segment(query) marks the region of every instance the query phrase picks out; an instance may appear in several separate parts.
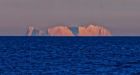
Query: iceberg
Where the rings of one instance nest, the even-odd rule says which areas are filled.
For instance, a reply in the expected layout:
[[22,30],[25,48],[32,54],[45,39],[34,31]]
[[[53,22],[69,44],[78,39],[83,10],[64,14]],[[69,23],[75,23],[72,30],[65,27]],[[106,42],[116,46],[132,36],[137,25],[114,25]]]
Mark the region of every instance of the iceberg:
[[47,28],[46,31],[39,30],[31,26],[30,25],[27,29],[27,31],[26,35],[29,36],[108,36],[112,35],[111,31],[106,28],[105,27],[93,24],[89,24],[91,25],[86,25],[72,26],[64,26],[62,25],[50,27]]

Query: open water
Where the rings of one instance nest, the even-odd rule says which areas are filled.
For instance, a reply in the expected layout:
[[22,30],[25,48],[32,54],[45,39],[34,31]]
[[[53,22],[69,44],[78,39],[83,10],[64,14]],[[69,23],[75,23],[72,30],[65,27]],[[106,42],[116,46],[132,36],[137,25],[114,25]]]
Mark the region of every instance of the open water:
[[140,75],[140,37],[88,37],[23,37],[25,36],[18,37],[2,36],[4,37],[0,37],[0,75]]

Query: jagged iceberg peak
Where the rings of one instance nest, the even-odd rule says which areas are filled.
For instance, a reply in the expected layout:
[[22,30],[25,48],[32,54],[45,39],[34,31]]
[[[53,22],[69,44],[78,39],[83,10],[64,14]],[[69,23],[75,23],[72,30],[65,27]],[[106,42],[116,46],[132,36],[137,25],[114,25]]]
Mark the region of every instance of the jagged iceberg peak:
[[27,35],[30,36],[34,35],[39,36],[47,35],[48,36],[110,36],[112,34],[111,31],[104,27],[99,25],[93,24],[88,24],[90,25],[86,25],[72,26],[68,26],[62,25],[50,27],[47,28],[45,32],[37,29],[31,26],[28,27],[27,31]]
[[37,29],[32,26],[28,26],[26,34],[28,36],[41,36],[47,33],[44,32],[44,31]]

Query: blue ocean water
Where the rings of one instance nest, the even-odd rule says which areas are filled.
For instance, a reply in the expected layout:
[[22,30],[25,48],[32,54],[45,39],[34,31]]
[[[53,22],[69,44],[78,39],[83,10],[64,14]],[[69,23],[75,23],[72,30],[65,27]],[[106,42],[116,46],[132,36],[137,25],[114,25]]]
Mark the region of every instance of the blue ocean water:
[[140,75],[140,37],[0,37],[0,75]]

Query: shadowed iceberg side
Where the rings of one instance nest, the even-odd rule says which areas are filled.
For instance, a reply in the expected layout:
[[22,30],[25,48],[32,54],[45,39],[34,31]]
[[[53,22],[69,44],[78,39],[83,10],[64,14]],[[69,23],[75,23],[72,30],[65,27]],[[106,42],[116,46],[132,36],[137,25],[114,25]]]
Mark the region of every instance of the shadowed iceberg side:
[[73,35],[77,36],[79,32],[78,27],[74,26],[73,26],[69,27],[69,28],[73,34]]
[[74,26],[61,26],[63,25],[57,26],[46,28],[48,29],[44,32],[40,30],[38,30],[33,27],[29,26],[27,30],[27,36],[47,36],[45,35],[50,36],[110,36],[112,34],[111,31],[110,31],[107,29],[105,27],[91,24],[90,25],[86,25]]

